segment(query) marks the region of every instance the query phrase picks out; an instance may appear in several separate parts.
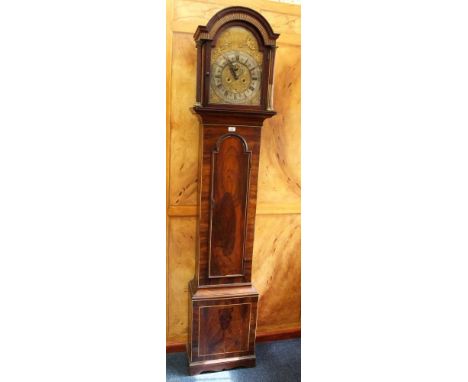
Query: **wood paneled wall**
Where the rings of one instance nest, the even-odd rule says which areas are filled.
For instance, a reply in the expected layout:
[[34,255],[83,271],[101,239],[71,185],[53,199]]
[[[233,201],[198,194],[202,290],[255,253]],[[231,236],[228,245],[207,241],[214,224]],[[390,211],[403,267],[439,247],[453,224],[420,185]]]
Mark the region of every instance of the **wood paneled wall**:
[[223,8],[234,5],[246,6],[258,11],[267,18],[276,33],[280,33],[275,64],[274,106],[279,114],[265,122],[262,134],[258,188],[258,197],[252,280],[260,295],[257,332],[262,335],[300,328],[300,228],[301,224],[300,211],[301,184],[300,179],[300,75],[301,71],[300,20],[300,6],[264,0],[235,1],[215,0],[167,0],[167,102],[166,106],[167,124],[167,291],[167,344],[183,343],[187,340],[188,310],[188,282],[193,277],[195,267],[197,195],[200,127],[196,116],[189,112],[195,101],[195,78],[196,50],[192,36],[198,25],[205,25],[214,14]]

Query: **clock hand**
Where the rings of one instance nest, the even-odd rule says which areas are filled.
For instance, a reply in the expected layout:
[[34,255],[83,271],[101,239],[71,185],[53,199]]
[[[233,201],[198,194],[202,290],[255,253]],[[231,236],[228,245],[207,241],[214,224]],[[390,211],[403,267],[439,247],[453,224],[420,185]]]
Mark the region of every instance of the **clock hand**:
[[238,77],[234,68],[232,64],[233,63],[229,63],[229,67],[231,72],[234,77],[235,81],[236,79],[237,81]]
[[224,55],[222,55],[227,62],[229,66],[229,68],[235,80],[239,79],[238,78],[238,77],[233,67],[232,63],[229,58]]

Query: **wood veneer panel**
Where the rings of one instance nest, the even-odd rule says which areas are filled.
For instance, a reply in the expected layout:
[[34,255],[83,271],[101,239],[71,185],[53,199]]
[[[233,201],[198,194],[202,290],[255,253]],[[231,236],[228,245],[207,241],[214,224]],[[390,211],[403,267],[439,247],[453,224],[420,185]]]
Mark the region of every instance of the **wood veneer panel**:
[[170,218],[169,225],[169,246],[168,293],[168,334],[167,338],[169,342],[178,342],[187,338],[188,316],[188,282],[193,276],[195,268],[196,230],[196,218],[192,217],[184,217],[182,218]]
[[200,334],[199,355],[204,356],[237,352],[248,351],[249,343],[249,327],[251,312],[251,304],[247,303],[232,305],[210,306],[200,307]]
[[216,149],[219,139],[228,133],[228,125],[209,124],[203,128],[204,137],[203,158],[203,163],[201,177],[201,216],[199,225],[200,229],[200,258],[199,269],[197,273],[200,285],[215,285],[226,284],[226,282],[236,282],[243,283],[250,282],[251,276],[251,266],[253,246],[256,205],[257,182],[259,146],[261,131],[261,127],[249,127],[233,124],[237,128],[236,133],[245,141],[249,151],[251,151],[250,162],[249,201],[248,201],[246,221],[247,229],[243,259],[242,275],[230,277],[227,281],[225,277],[209,278],[209,261],[210,241],[211,237],[210,232],[210,220],[211,207],[213,172],[213,153]]
[[[197,0],[180,0],[175,1],[174,12],[174,29],[181,30],[191,33],[199,25],[203,25],[217,12],[224,8],[234,5],[232,0],[207,0],[203,1]],[[300,31],[300,20],[296,20],[300,17],[300,6],[265,0],[236,0],[235,5],[248,7],[268,16],[267,18],[274,29],[279,31],[279,33],[297,35]]]
[[173,33],[172,71],[172,94],[170,143],[171,144],[169,205],[184,205],[197,204],[199,141],[200,129],[198,119],[190,110],[194,103],[195,97],[196,53],[192,36],[178,33]]
[[220,359],[227,357],[240,357],[255,354],[255,337],[257,318],[257,311],[258,295],[251,297],[243,297],[222,299],[206,300],[198,300],[193,302],[193,310],[194,312],[191,330],[193,336],[191,344],[192,346],[189,353],[192,362]]
[[251,153],[241,136],[227,134],[218,140],[216,149],[212,153],[212,175],[210,238],[210,263],[209,272],[211,277],[243,274],[243,260],[245,249],[244,243],[247,225],[247,208]]
[[301,92],[300,83],[300,47],[290,46],[283,46],[279,44],[276,55],[275,62],[274,105],[279,115],[266,120],[262,132],[262,137],[258,186],[258,204],[279,204],[287,202],[293,204],[300,204],[301,190],[300,178],[301,174],[301,165],[300,96]]
[[281,34],[279,35],[286,33],[300,35],[301,29],[301,20],[300,15],[296,15],[285,13],[281,13],[265,10],[260,11],[265,18],[270,22],[270,24],[275,26],[275,32]]
[[258,332],[274,331],[283,328],[300,326],[301,304],[301,290],[300,227],[300,215],[262,215],[257,217],[252,280],[260,295],[258,322]]

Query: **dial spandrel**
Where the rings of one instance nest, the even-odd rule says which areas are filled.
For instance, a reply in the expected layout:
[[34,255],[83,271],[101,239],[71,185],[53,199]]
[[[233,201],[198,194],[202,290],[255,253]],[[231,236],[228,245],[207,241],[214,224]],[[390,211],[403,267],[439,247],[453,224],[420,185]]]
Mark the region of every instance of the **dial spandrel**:
[[262,71],[261,70],[263,55],[258,49],[257,41],[250,31],[242,27],[230,27],[218,39],[216,47],[212,50],[211,65],[210,96],[210,103],[260,105],[260,88]]

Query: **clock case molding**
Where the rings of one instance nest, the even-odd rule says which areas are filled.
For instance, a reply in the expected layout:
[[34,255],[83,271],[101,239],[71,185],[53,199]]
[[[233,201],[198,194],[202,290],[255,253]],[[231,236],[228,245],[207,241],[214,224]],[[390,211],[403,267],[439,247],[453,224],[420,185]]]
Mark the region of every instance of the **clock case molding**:
[[[261,130],[264,120],[277,114],[273,109],[273,69],[277,35],[264,17],[257,12],[245,7],[229,7],[215,14],[206,26],[199,26],[194,34],[197,50],[196,104],[191,111],[197,114],[201,123],[200,138],[199,198],[197,248],[195,276],[189,283],[189,328],[187,350],[190,375],[206,371],[215,371],[241,366],[250,367],[255,366],[255,339],[257,319],[257,306],[259,295],[251,281],[252,260],[254,237]],[[259,50],[263,52],[260,105],[210,104],[209,99],[211,50],[216,46],[216,41],[222,31],[232,26],[241,26],[250,30],[257,40]]]

